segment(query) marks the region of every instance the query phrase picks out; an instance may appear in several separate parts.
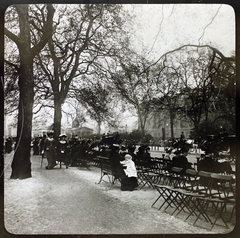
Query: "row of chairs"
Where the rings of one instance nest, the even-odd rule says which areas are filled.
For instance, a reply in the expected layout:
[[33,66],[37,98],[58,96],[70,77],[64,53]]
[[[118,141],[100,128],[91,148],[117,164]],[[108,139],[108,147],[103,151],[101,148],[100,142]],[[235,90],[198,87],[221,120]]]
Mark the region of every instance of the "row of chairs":
[[218,220],[222,220],[221,225],[223,225],[227,228],[229,228],[228,224],[232,219],[236,209],[235,193],[236,189],[235,178],[231,175],[212,173],[204,171],[198,171],[194,169],[186,169],[179,167],[173,166],[170,161],[166,161],[163,159],[155,158],[155,163],[148,167],[140,166],[138,168],[138,172],[141,188],[147,185],[157,190],[158,192],[158,196],[152,205],[153,208],[161,200],[161,204],[158,209],[164,209],[164,211],[168,211],[177,216],[181,213],[187,214],[185,220],[186,222],[192,215],[193,219],[193,225],[196,225],[199,219],[203,219],[210,224],[210,231],[216,225]]

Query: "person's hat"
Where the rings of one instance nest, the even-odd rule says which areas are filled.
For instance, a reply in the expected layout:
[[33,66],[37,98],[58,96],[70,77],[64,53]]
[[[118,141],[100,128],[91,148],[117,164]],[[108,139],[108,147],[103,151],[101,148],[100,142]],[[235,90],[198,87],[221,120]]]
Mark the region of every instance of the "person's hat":
[[176,149],[172,151],[175,155],[179,155],[181,152],[181,150],[177,149]]
[[49,136],[54,134],[54,131],[48,131],[47,134]]
[[126,146],[125,145],[121,145],[121,150],[126,150]]
[[132,156],[128,154],[126,154],[124,158],[126,159],[124,160],[128,160],[132,159]]
[[61,134],[60,133],[59,138],[61,138],[65,137],[66,138],[67,137],[66,134]]
[[110,150],[115,151],[119,150],[119,144],[113,144],[110,146]]

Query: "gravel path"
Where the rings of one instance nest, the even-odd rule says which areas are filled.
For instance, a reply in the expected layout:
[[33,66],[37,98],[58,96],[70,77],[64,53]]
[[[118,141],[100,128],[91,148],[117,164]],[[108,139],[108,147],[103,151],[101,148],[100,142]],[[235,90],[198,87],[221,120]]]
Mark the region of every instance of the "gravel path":
[[32,178],[21,180],[15,180],[9,179],[11,171],[10,164],[12,154],[5,156],[4,203],[5,226],[8,232],[15,234],[181,234],[226,233],[230,232],[233,226],[228,230],[220,226],[215,226],[211,232],[204,228],[210,225],[199,222],[201,227],[195,227],[191,225],[191,218],[188,222],[184,222],[183,216],[174,217],[165,212],[159,211],[156,207],[152,208],[151,205],[158,196],[158,192],[148,187],[131,192],[121,191],[119,182],[117,183],[109,190],[109,184],[106,177],[99,185],[98,183],[100,176],[100,169],[92,166],[91,171],[74,167],[50,170],[46,170],[40,167],[40,156],[32,156]]

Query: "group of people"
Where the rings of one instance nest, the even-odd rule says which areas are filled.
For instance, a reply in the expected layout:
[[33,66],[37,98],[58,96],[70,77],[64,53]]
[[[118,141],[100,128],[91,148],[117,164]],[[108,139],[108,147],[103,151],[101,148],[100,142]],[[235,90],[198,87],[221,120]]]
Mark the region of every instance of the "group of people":
[[[64,134],[60,135],[57,141],[55,141],[53,132],[48,132],[45,136],[38,141],[38,153],[44,154],[49,164],[45,168],[49,170],[52,169],[56,166],[56,161],[62,162],[67,166],[77,166],[78,160],[83,159],[87,160],[89,155],[95,157],[98,155],[109,158],[113,169],[115,178],[121,180],[121,190],[126,191],[132,191],[138,187],[137,170],[138,166],[150,167],[152,162],[149,145],[141,145],[136,152],[136,145],[131,145],[125,146],[121,144],[104,144],[100,142],[81,140],[78,138],[73,136],[71,139],[67,140],[67,136]],[[188,162],[186,155],[187,155],[187,151],[180,150],[176,150],[172,160],[173,164],[187,168],[191,168],[191,163]]]
[[[136,159],[134,152],[132,148],[128,150],[125,146],[121,146],[117,144],[112,144],[107,146],[100,143],[95,143],[90,140],[87,141],[74,137],[67,141],[67,137],[64,133],[60,135],[57,141],[54,138],[54,132],[48,132],[45,136],[38,141],[39,154],[43,154],[47,159],[48,164],[46,167],[47,171],[53,169],[56,165],[57,161],[62,162],[67,166],[76,166],[79,159],[87,159],[88,154],[93,151],[98,153],[94,155],[100,155],[108,157],[110,159],[114,173],[115,178],[121,180],[121,191],[132,191],[138,187],[137,175],[137,171],[134,160]],[[33,144],[33,150],[34,148],[34,142]]]
[[132,191],[138,187],[137,172],[137,168],[136,170],[135,162],[132,160],[134,159],[130,152],[127,150],[125,146],[121,146],[117,144],[113,144],[109,146],[108,150],[104,150],[105,154],[110,160],[111,166],[112,166],[115,178],[120,180],[121,182],[121,190],[124,191]]
[[47,132],[49,133],[43,135],[43,137],[37,137],[33,140],[32,144],[33,148],[33,155],[41,155],[46,157],[48,162],[46,169],[52,169],[57,165],[56,161],[63,162],[67,167],[70,166],[71,162],[75,162],[70,158],[75,158],[72,156],[74,152],[75,147],[77,147],[80,143],[80,141],[76,139],[76,137],[71,138],[68,142],[66,134],[60,134],[57,140],[54,139],[54,131]]

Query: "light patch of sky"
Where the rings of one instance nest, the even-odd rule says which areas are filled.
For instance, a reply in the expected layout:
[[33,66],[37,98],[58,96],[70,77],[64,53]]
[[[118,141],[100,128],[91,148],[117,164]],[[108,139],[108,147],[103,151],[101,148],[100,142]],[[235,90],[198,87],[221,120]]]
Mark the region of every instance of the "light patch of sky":
[[129,5],[125,7],[136,14],[136,22],[132,29],[135,35],[133,43],[139,52],[144,53],[149,59],[156,59],[166,52],[177,48],[186,44],[199,44],[201,45],[208,44],[218,49],[226,56],[230,56],[235,50],[235,14],[233,9],[230,5],[210,4],[151,4],[147,5]]

